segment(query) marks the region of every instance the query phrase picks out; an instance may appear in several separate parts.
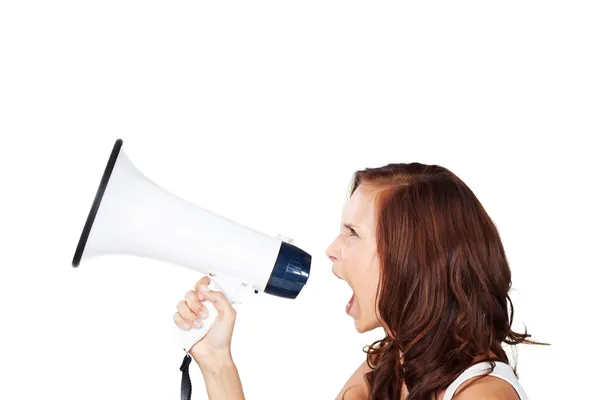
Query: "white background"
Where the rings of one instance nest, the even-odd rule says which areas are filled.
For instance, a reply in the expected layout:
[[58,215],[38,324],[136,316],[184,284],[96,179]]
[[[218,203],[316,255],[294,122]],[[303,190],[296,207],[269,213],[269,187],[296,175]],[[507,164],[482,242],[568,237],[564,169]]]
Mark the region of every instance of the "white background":
[[[471,187],[499,228],[513,273],[516,331],[526,326],[535,339],[552,343],[552,347],[520,346],[518,371],[529,398],[591,398],[597,393],[596,340],[598,245],[598,143],[600,100],[600,14],[595,1],[415,2],[411,5],[383,2],[314,1],[178,2],[156,1],[15,1],[0,2],[0,248],[0,302],[2,322],[0,348],[0,399],[58,399],[179,399],[181,350],[171,342],[176,304],[201,276],[180,266],[123,256],[107,256],[72,269],[70,261],[115,138],[124,138],[124,149],[139,169],[164,188],[203,207],[264,232],[289,236],[314,256],[310,283],[294,302],[261,294],[239,307],[232,350],[248,399],[332,399],[363,358],[362,346],[383,336],[381,330],[359,335],[343,309],[352,291],[332,274],[324,250],[336,234],[350,178],[354,170],[396,162],[420,161],[449,167]],[[195,399],[206,399],[202,378],[195,364],[191,370]]]

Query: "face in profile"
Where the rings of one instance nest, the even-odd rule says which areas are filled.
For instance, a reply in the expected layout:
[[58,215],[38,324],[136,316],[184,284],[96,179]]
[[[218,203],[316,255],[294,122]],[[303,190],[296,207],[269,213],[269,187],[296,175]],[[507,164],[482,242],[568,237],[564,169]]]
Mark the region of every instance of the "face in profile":
[[341,228],[339,234],[326,250],[326,254],[332,262],[332,271],[339,278],[347,282],[354,292],[346,307],[346,311],[354,320],[356,330],[362,333],[382,326],[377,317],[378,313],[375,300],[379,274],[379,259],[377,254],[375,208],[375,195],[378,191],[360,184],[345,205],[343,210]]

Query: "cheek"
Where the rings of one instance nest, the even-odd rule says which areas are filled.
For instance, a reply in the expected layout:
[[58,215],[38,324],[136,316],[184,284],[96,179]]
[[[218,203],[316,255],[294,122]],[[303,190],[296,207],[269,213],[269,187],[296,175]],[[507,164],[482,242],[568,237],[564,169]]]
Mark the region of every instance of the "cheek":
[[379,277],[379,272],[378,263],[371,256],[363,258],[354,270],[353,280],[359,300],[359,305],[362,311],[375,312],[376,294]]
[[362,272],[361,281],[361,287],[363,300],[361,305],[363,310],[374,314],[376,311],[376,297],[379,278],[379,265],[377,259],[374,257],[368,257],[370,258],[364,262],[366,266]]
[[370,267],[369,262],[368,252],[364,250],[364,245],[354,238],[351,237],[347,239],[341,249],[341,253],[343,261],[344,269],[346,273],[346,278],[353,284],[358,285],[362,282],[364,282],[365,275],[367,275]]
[[341,254],[344,259],[353,259],[360,255],[361,249],[360,243],[356,239],[355,237],[350,236],[342,240]]
[[373,272],[368,272],[362,277],[360,286],[361,302],[361,308],[365,311],[374,312],[376,303],[377,279]]
[[363,309],[371,309],[374,302],[379,276],[379,265],[376,250],[374,244],[354,237],[351,237],[346,240],[341,249],[341,252],[344,263],[345,277],[349,282],[357,295],[359,306]]

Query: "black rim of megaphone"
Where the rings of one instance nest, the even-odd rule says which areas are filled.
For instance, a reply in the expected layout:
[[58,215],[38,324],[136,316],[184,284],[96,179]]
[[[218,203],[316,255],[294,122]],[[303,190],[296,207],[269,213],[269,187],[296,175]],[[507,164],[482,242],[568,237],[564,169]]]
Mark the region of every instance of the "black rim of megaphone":
[[109,181],[123,143],[123,139],[117,139],[113,147],[111,154],[107,163],[88,216],[77,246],[72,263],[72,267],[77,267],[80,262],[92,227],[106,188]]

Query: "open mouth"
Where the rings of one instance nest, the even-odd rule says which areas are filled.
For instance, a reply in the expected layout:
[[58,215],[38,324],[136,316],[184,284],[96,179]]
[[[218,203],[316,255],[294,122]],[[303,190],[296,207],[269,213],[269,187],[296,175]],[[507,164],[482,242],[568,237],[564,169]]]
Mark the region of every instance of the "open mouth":
[[[352,296],[348,302],[345,309],[346,309],[346,313],[350,314],[350,312],[354,303],[355,298],[355,294],[353,292]],[[332,269],[333,274],[340,279],[345,281],[345,280]],[[348,283],[347,280],[346,283]]]
[[355,297],[354,292],[348,303],[346,306],[346,313],[349,313],[354,303],[354,301]]

